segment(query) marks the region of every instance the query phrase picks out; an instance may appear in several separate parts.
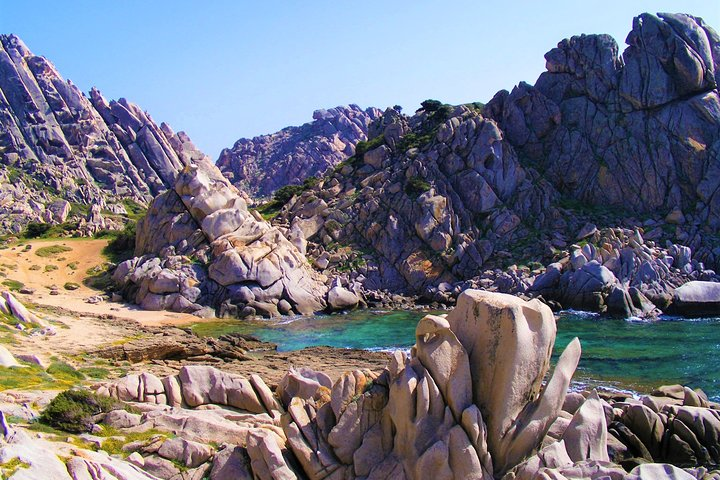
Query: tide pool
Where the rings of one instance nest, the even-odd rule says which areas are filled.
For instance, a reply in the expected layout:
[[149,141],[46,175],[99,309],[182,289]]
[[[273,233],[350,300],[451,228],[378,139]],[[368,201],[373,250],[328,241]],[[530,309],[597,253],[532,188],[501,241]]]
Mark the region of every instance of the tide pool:
[[[601,318],[596,315],[580,312],[562,312],[557,318],[558,333],[553,356],[555,361],[567,344],[576,336],[580,338],[583,352],[574,380],[576,388],[599,386],[645,393],[662,384],[679,383],[702,388],[713,400],[720,401],[720,318],[692,319],[663,318],[655,323]],[[216,337],[225,333],[235,332],[254,335],[264,341],[276,343],[281,351],[295,350],[311,346],[325,346],[379,350],[408,349],[414,344],[415,323],[426,313],[401,311],[385,312],[357,311],[341,315],[326,315],[311,317],[294,317],[277,321],[221,321],[196,324],[192,329],[199,335]]]

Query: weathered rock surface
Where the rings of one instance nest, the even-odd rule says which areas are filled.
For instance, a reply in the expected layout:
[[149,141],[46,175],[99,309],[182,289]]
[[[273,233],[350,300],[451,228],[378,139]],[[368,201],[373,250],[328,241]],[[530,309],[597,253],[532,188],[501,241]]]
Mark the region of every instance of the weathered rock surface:
[[646,13],[634,18],[632,30],[626,40],[628,46],[620,58],[617,43],[608,35],[580,35],[564,40],[545,55],[547,72],[541,74],[534,86],[522,82],[510,92],[503,90],[496,95],[482,112],[496,121],[521,159],[535,166],[564,196],[587,204],[667,217],[668,223],[680,225],[684,241],[703,262],[716,267],[719,258],[717,246],[703,231],[708,228],[715,232],[720,224],[719,168],[720,122],[720,95],[718,91],[720,36],[700,19],[689,15],[663,13],[656,16]]
[[[290,201],[281,212],[278,221],[288,226],[290,231],[300,230],[308,241],[308,252],[319,269],[350,269],[352,277],[369,290],[387,289],[391,291],[417,294],[440,284],[472,278],[502,245],[507,245],[529,234],[528,225],[539,228],[547,224],[552,216],[550,205],[556,193],[535,171],[521,166],[512,148],[503,139],[503,135],[494,122],[483,117],[473,107],[442,107],[424,110],[409,118],[390,108],[370,128],[369,150],[353,157],[310,189]],[[337,245],[351,245],[352,249],[341,248]]]
[[[103,452],[95,452],[87,450],[76,450],[71,444],[61,444],[28,436],[25,432],[13,428],[7,424],[4,414],[0,411],[0,474],[9,473],[8,479],[19,480],[96,480],[105,479],[128,480],[153,480],[157,478],[128,462],[110,456]],[[4,469],[13,463],[18,465],[14,468]]]
[[194,313],[201,312],[203,305],[211,305],[223,316],[240,317],[257,315],[270,316],[295,313],[308,314],[324,309],[327,290],[325,279],[314,271],[303,254],[282,232],[248,210],[245,199],[211,164],[203,163],[189,165],[179,174],[173,190],[159,195],[154,201],[147,216],[138,224],[136,242],[136,257],[119,265],[113,274],[113,279],[126,297],[150,310],[169,310]]
[[673,296],[671,312],[689,316],[714,315],[720,313],[720,283],[714,282],[693,281],[685,284],[675,290]]
[[[572,245],[569,251],[561,252],[559,261],[549,265],[544,273],[536,277],[527,291],[529,295],[542,295],[543,299],[556,302],[563,307],[601,312],[623,317],[655,317],[661,310],[687,314],[718,313],[720,280],[714,271],[705,269],[703,263],[692,259],[692,251],[687,247],[668,242],[664,248],[651,241],[645,241],[639,229],[606,228],[589,235],[584,246]],[[700,278],[713,281],[695,281]]]
[[120,228],[115,224],[102,224],[96,213],[93,219],[72,212],[71,205],[96,206],[101,211],[112,214],[127,214],[124,202],[131,201],[144,206],[158,193],[172,187],[177,173],[186,162],[203,157],[184,133],[175,133],[165,124],[157,125],[146,112],[124,99],[108,102],[93,88],[88,98],[71,82],[63,79],[52,64],[45,58],[33,55],[20,39],[13,35],[1,35],[0,41],[0,163],[3,167],[0,171],[0,231],[17,233],[29,222],[61,223],[73,219],[91,226],[82,230],[86,235],[100,228]]
[[213,478],[318,478],[607,479],[716,479],[720,471],[707,471],[720,463],[720,417],[717,404],[709,402],[704,392],[677,385],[663,387],[640,400],[618,394],[602,397],[595,391],[565,395],[580,356],[580,342],[574,339],[559,358],[552,375],[546,379],[557,326],[549,308],[537,300],[525,301],[509,295],[469,289],[458,298],[458,306],[447,316],[427,315],[416,326],[416,343],[408,355],[397,350],[383,372],[347,371],[333,384],[325,374],[306,368],[292,369],[279,383],[275,396],[257,376],[241,377],[207,367],[185,367],[177,376],[160,380],[145,373],[98,385],[97,392],[136,402],[142,416],[121,411],[106,413],[103,423],[131,433],[152,428],[178,436],[169,440],[159,437],[126,445],[124,451],[136,453],[133,462],[165,478],[175,478],[177,462]]
[[352,155],[358,142],[366,140],[368,127],[371,122],[380,116],[380,111],[374,108],[363,110],[355,104],[345,107],[338,107],[325,110],[318,110],[313,113],[313,121],[298,127],[288,127],[276,133],[248,139],[244,138],[237,141],[233,147],[222,151],[216,163],[225,176],[237,187],[251,194],[259,196],[268,196],[279,188],[289,184],[298,184],[308,177],[320,175]]

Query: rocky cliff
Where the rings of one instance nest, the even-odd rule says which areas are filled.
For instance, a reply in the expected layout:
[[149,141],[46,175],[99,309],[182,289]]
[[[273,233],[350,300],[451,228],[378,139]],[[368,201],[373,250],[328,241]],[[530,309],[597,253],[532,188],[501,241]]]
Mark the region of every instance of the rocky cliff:
[[628,46],[620,57],[614,40],[606,35],[583,35],[564,40],[545,55],[547,72],[541,75],[534,86],[522,83],[509,92],[501,91],[487,105],[483,114],[495,120],[524,163],[532,165],[567,198],[589,205],[598,205],[661,218],[672,213],[673,223],[683,224],[677,233],[679,240],[689,245],[706,262],[717,265],[720,255],[717,245],[717,233],[720,222],[720,98],[718,91],[720,76],[720,36],[700,19],[685,14],[643,14],[634,19],[632,29],[626,40]]
[[259,196],[267,196],[284,185],[301,183],[306,178],[321,174],[352,155],[358,142],[366,140],[368,125],[379,116],[381,111],[374,108],[363,110],[355,104],[345,107],[338,107],[325,110],[318,110],[313,113],[313,121],[298,127],[289,127],[273,134],[238,140],[233,147],[222,151],[217,163],[222,172],[234,185],[251,194]]
[[157,194],[172,186],[177,173],[187,161],[203,157],[184,133],[175,133],[165,124],[158,125],[140,108],[124,99],[108,102],[94,88],[88,97],[69,81],[64,80],[48,60],[32,54],[19,38],[13,35],[1,35],[0,40],[0,204],[0,231],[18,232],[27,222],[61,223],[77,211],[85,213],[87,206],[95,206],[99,213],[122,215],[127,213],[127,203],[145,205]]

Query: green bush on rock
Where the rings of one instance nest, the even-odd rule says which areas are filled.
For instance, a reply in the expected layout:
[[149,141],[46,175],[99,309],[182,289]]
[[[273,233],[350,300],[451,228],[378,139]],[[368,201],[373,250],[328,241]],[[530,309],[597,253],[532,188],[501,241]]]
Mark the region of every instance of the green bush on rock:
[[88,390],[72,389],[60,393],[50,402],[43,412],[39,420],[43,423],[62,430],[75,433],[89,432],[92,428],[94,416],[124,407],[122,403],[106,397],[101,397]]

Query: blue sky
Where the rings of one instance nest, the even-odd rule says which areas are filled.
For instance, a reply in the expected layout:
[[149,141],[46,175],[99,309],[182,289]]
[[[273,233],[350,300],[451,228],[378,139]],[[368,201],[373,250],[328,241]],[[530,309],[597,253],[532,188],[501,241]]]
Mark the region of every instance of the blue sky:
[[401,105],[410,113],[425,99],[433,98],[449,103],[488,101],[500,88],[510,89],[520,81],[534,82],[544,69],[544,54],[562,39],[580,33],[610,33],[622,48],[634,16],[643,12],[683,12],[702,17],[716,30],[720,29],[720,0],[530,1],[501,2],[408,0],[351,2],[339,0],[265,1],[54,1],[0,0],[0,33],[17,33],[34,53],[49,58],[66,79],[70,79],[85,92],[96,85],[107,98],[125,97],[148,111],[157,122],[165,121],[177,130],[185,130],[200,148],[215,159],[222,148],[231,146],[238,138],[273,132],[284,127],[308,122],[315,109],[357,102],[361,107]]

